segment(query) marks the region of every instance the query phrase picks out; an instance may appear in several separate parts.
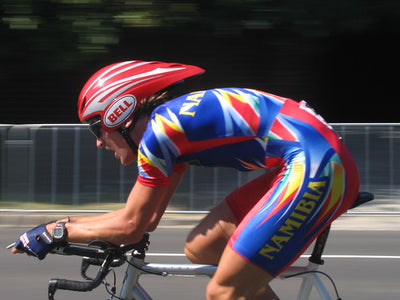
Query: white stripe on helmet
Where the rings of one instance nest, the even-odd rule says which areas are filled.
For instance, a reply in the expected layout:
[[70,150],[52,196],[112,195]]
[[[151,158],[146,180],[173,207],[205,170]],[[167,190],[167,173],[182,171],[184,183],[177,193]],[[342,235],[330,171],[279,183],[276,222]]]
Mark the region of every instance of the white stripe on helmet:
[[[84,116],[83,114],[83,119],[84,119],[91,114],[97,112],[104,111],[109,104],[109,103],[127,90],[131,88],[136,85],[149,80],[159,77],[160,76],[153,76],[155,77],[146,78],[142,80],[135,82],[131,84],[125,85],[125,82],[111,89],[105,91],[95,99],[93,101],[94,103],[89,106],[86,110]],[[111,92],[115,92],[114,93],[107,97],[107,98],[100,102],[100,100],[108,94]]]
[[98,83],[99,79],[106,75],[107,74],[120,67],[127,64],[133,63],[136,61],[127,61],[119,63],[103,72],[103,73],[96,78],[99,78],[91,83],[91,84],[85,91],[82,98],[84,98],[89,90],[96,84]]
[[[155,76],[138,81],[128,85],[124,86],[127,82],[137,79],[149,76],[162,74],[178,70],[185,69],[182,67],[178,67],[176,68],[157,68],[148,72],[139,74],[122,79],[105,86],[95,93],[87,102],[87,107],[82,117],[84,119],[89,115],[96,112],[105,110],[104,109],[108,106],[109,102],[117,97],[130,88],[136,85],[145,81],[153,79],[160,76]],[[108,94],[112,92],[114,92],[113,94],[107,97],[107,99],[102,99]],[[122,88],[120,87],[125,86]]]

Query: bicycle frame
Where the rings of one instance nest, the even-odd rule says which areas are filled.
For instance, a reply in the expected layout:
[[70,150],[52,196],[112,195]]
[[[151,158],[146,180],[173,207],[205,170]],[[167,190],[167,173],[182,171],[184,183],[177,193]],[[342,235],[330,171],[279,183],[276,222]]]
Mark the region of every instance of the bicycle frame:
[[[139,281],[140,276],[144,274],[150,274],[162,276],[189,276],[193,277],[202,276],[212,277],[218,267],[212,265],[196,264],[178,264],[156,263],[146,263],[143,258],[132,256],[129,262],[119,297],[125,300],[151,300],[152,298],[140,284]],[[303,279],[297,298],[297,300],[305,300],[309,299],[313,287],[315,287],[321,298],[321,300],[334,300],[327,290],[318,273],[314,273],[319,269],[319,264],[309,262],[307,266],[291,266],[279,276],[282,280],[291,277],[302,277]]]
[[150,274],[164,276],[205,276],[212,277],[216,270],[217,266],[196,264],[177,264],[155,263],[145,263],[142,258],[138,258],[133,256],[130,260],[127,268],[120,295],[120,298],[130,300],[148,300],[152,299],[142,287],[139,282],[139,277],[144,274]]

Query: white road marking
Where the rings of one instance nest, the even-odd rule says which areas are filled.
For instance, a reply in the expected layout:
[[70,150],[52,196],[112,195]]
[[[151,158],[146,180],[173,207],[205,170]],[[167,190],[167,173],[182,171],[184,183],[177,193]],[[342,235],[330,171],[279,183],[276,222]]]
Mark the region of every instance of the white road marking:
[[[335,259],[394,259],[392,260],[400,259],[400,256],[392,255],[323,255],[322,258]],[[185,257],[185,253],[147,253],[146,256],[163,257]],[[301,255],[301,258],[307,258],[311,255]]]
[[153,256],[170,257],[185,257],[185,254],[183,253],[146,253],[146,256]]
[[[323,255],[322,258],[342,258],[361,259],[400,259],[400,256],[388,255]],[[301,256],[304,257],[309,257],[307,256]]]

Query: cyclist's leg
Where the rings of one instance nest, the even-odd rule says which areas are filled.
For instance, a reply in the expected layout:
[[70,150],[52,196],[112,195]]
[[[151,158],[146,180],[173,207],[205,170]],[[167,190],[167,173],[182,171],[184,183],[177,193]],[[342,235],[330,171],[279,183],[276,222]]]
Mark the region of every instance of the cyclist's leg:
[[251,263],[239,255],[230,247],[227,246],[222,256],[216,273],[210,282],[207,287],[207,300],[216,299],[220,300],[225,299],[246,299],[275,300],[279,299],[277,295],[271,289],[268,284],[274,277],[259,267]]
[[[194,263],[212,264],[217,265],[220,261],[223,252],[227,247],[230,251],[230,248],[226,246],[230,237],[236,228],[236,219],[225,201],[223,201],[210,212],[194,229],[188,236],[185,252],[188,258]],[[261,286],[255,286],[250,290],[254,291],[254,299],[279,299],[267,283],[268,279],[266,277],[265,284],[263,280]],[[211,286],[210,290],[211,292],[213,290]],[[258,267],[256,271],[260,270]]]
[[231,237],[236,228],[237,224],[236,220],[225,201],[223,201],[210,211],[210,212],[188,235],[185,248],[185,254],[193,263],[197,263],[217,265],[230,237]]
[[[256,246],[257,249],[252,249],[253,245],[249,245],[249,247],[243,247],[239,250],[233,247],[236,240],[240,239],[239,244],[245,239],[244,245],[246,246],[256,240],[272,234],[268,233],[269,227],[274,228],[273,224],[269,224],[263,227],[263,232],[257,230],[258,224],[263,221],[266,213],[278,203],[283,203],[280,198],[277,202],[276,196],[280,194],[283,185],[288,181],[283,179],[285,178],[292,182],[300,182],[304,174],[301,168],[291,168],[291,172],[286,168],[278,168],[268,173],[261,176],[240,188],[227,197],[227,203],[235,217],[240,222],[230,240],[230,245],[226,247],[219,262],[218,269],[207,288],[207,299],[278,299],[277,295],[273,292],[268,283],[275,277],[262,266],[252,260],[241,253],[242,248],[247,253],[255,252],[251,255],[257,255],[260,246]],[[288,202],[294,195],[294,193],[285,194]],[[251,221],[255,218],[255,222]]]
[[232,192],[227,198],[214,208],[210,212],[188,235],[185,248],[185,252],[187,256],[193,263],[218,264],[220,258],[228,241],[236,229],[237,225],[266,192],[271,187],[273,182],[281,169],[276,169],[260,176]]
[[[194,263],[214,264],[215,265],[219,263],[221,256],[226,247],[228,241],[236,229],[237,225],[248,212],[253,207],[272,185],[276,177],[279,173],[281,169],[276,169],[260,176],[231,193],[228,197],[213,209],[209,213],[192,231],[188,236],[185,251],[188,258]],[[266,282],[269,280],[264,280],[260,286],[255,286],[251,289],[254,293],[255,299],[279,299]],[[214,289],[210,288],[211,292]]]
[[209,299],[247,299],[255,296],[249,293],[258,290],[260,286],[271,280],[296,260],[315,238],[321,232],[336,218],[343,212],[354,199],[358,184],[357,178],[351,178],[351,171],[345,172],[351,164],[342,154],[343,161],[332,151],[328,151],[321,165],[314,173],[308,172],[313,164],[306,160],[302,152],[298,152],[281,172],[271,189],[266,193],[248,213],[238,225],[221,258],[217,272],[211,281],[207,290]]

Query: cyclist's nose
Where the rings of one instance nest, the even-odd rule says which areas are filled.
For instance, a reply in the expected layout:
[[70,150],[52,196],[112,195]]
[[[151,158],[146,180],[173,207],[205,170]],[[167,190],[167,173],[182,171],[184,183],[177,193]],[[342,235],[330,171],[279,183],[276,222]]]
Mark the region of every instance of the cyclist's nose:
[[96,145],[99,149],[100,148],[104,147],[104,142],[101,138],[97,138],[96,141]]

